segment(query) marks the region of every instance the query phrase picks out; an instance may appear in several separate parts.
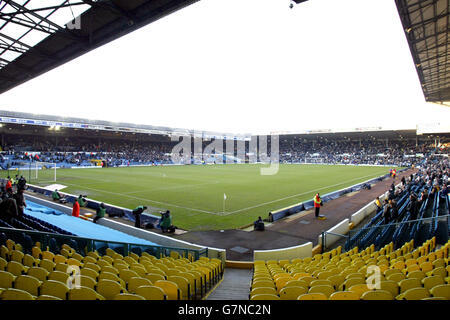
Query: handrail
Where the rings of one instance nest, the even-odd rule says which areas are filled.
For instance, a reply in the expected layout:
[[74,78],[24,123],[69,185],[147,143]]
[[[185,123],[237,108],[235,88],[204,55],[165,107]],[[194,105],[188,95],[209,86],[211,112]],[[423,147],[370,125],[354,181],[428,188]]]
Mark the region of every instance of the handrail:
[[60,239],[75,240],[86,241],[87,247],[92,250],[95,250],[95,243],[99,242],[107,244],[114,244],[123,247],[126,256],[130,251],[132,247],[138,247],[148,249],[158,253],[163,253],[169,251],[185,252],[187,256],[189,253],[193,254],[196,261],[200,256],[207,255],[208,251],[207,248],[199,249],[191,249],[187,248],[171,247],[156,245],[151,245],[138,243],[124,242],[105,240],[102,239],[88,238],[78,236],[57,234],[53,233],[20,229],[14,228],[10,228],[0,227],[0,232],[11,233],[23,233],[29,235],[33,235],[41,237],[45,240],[45,243],[41,243],[42,249],[47,247],[47,244],[50,238]]

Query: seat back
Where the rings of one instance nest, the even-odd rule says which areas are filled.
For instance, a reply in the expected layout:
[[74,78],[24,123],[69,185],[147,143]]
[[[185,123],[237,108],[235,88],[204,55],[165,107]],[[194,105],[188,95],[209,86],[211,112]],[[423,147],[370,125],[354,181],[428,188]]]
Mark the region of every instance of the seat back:
[[115,300],[145,300],[145,298],[139,295],[135,294],[126,293],[122,293],[117,295],[112,299]]
[[356,293],[351,291],[337,291],[339,292],[335,292],[330,295],[329,300],[358,300],[360,299],[359,294]]
[[443,285],[438,285],[433,287],[430,291],[433,297],[443,297],[449,300],[450,300],[450,284],[441,284]]
[[177,284],[171,281],[165,280],[159,280],[154,283],[154,286],[160,287],[165,293],[167,295],[167,299],[170,300],[180,300],[180,292],[179,288]]
[[279,293],[281,300],[297,300],[297,299],[300,295],[308,293],[308,289],[304,287],[288,286],[290,287],[284,287]]
[[296,299],[299,300],[328,300],[328,298],[325,294],[321,293],[309,293],[301,295]]
[[324,294],[327,298],[333,293],[335,292],[335,290],[332,286],[328,285],[318,285],[311,287],[308,292],[309,293],[320,293]]
[[0,288],[6,288],[4,289],[11,288],[12,288],[14,283],[15,277],[12,273],[5,271],[0,271]]
[[278,295],[272,294],[258,294],[253,296],[252,296],[250,300],[280,300],[280,297]]
[[143,297],[147,300],[165,300],[167,299],[167,295],[165,294],[164,290],[159,287],[155,286],[141,286],[136,289],[136,294],[137,294]]
[[20,275],[15,279],[14,286],[17,289],[19,289],[27,292],[34,296],[38,296],[39,292],[39,286],[40,288],[42,282],[36,278],[32,276],[28,275]]
[[68,299],[71,300],[105,300],[105,298],[99,294],[94,290],[91,288],[82,286],[81,286],[70,289],[68,295]]
[[57,281],[51,280],[47,280],[42,283],[42,284],[40,288],[40,294],[43,295],[49,295],[57,297],[63,300],[67,300],[67,294],[69,290],[69,287],[65,284]]
[[361,300],[392,300],[395,298],[394,297],[391,292],[390,292],[386,290],[375,290],[373,291],[368,291],[364,292],[361,296]]
[[102,279],[98,281],[97,286],[97,292],[105,298],[105,299],[110,300],[114,299],[115,296],[121,293],[126,293],[126,290],[117,282],[110,280],[106,279]]
[[35,300],[35,298],[29,293],[25,291],[18,289],[12,288],[8,288],[0,294],[0,300]]
[[139,277],[132,277],[127,284],[127,288],[128,292],[132,293],[136,293],[136,289],[141,286],[151,286],[152,284],[153,283],[149,280],[145,278]]

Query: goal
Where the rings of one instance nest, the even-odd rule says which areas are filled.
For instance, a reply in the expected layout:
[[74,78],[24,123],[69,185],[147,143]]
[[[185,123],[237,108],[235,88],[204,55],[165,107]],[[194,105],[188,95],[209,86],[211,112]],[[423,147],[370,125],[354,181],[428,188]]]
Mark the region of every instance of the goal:
[[56,170],[57,168],[56,163],[46,162],[35,162],[30,164],[28,179],[31,180],[33,179],[38,180],[56,181],[57,177]]

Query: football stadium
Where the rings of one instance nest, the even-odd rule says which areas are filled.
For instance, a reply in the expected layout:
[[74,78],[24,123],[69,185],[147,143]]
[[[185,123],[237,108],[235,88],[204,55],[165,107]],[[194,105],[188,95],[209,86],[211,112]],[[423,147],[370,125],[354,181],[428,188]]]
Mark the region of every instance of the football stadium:
[[[355,33],[322,39],[331,52],[314,52],[316,26],[299,32],[306,44],[301,50],[318,59],[311,68],[318,78],[308,79],[306,87],[294,83],[276,103],[292,105],[290,110],[312,109],[304,118],[279,107],[277,114],[262,111],[245,125],[237,119],[256,94],[272,99],[269,87],[282,80],[277,79],[254,92],[252,87],[240,88],[237,93],[217,82],[211,95],[236,95],[238,100],[205,100],[187,95],[210,95],[194,75],[205,72],[196,61],[191,61],[191,78],[183,78],[186,71],[168,65],[189,64],[190,53],[206,60],[197,44],[173,36],[171,27],[181,31],[194,13],[212,23],[214,7],[236,13],[236,26],[241,19],[237,2],[218,0],[130,0],[64,1],[17,0],[0,2],[0,300],[174,300],[186,307],[177,314],[191,314],[187,302],[223,300],[257,301],[294,300],[298,306],[309,300],[450,300],[450,163],[449,0],[394,0],[389,6],[397,22],[390,32],[400,34],[410,60],[405,65],[416,73],[406,78],[419,88],[421,109],[396,106],[397,100],[407,106],[417,92],[397,86],[387,93],[375,91],[356,109],[345,109],[353,94],[360,101],[359,84],[370,86],[372,65],[378,61],[352,56],[356,69],[367,69],[366,78],[346,78],[346,69],[339,65],[322,75],[328,65],[320,59],[344,51],[354,42],[367,54],[378,42],[362,32],[364,40],[353,38]],[[366,1],[327,1],[285,1],[264,0],[260,5],[270,9],[271,29],[288,15],[292,25],[299,17],[327,20],[318,16],[322,8],[350,10]],[[114,59],[115,44],[137,45],[153,40],[157,51],[159,36],[168,42],[188,42],[187,46],[155,59],[154,68],[131,68],[132,58]],[[101,81],[92,89],[96,98],[78,110],[70,101],[82,101],[87,94],[76,87],[80,81]],[[258,20],[269,18],[256,7],[255,22],[237,26],[236,30],[260,39]],[[172,87],[161,95],[171,101],[176,98],[186,104],[180,111],[159,101],[153,80]],[[383,82],[401,72],[388,63],[392,52],[376,58],[385,65]],[[369,13],[354,11],[357,20],[346,26],[354,32]],[[104,60],[113,73],[107,75],[98,61],[85,69],[88,57]],[[145,85],[133,91],[126,85],[145,73]],[[253,65],[236,67],[236,81],[247,76]],[[256,69],[282,69],[281,64],[264,60]],[[348,90],[340,97],[333,81],[341,82]],[[312,105],[303,107],[301,98],[311,91]],[[235,41],[236,51],[254,44]],[[139,106],[138,90],[150,107]],[[199,115],[205,126],[189,118],[188,114]],[[227,51],[233,64],[238,62],[238,54]],[[208,113],[195,105],[207,101]],[[235,101],[238,108],[228,110],[224,105]],[[267,77],[257,70],[252,81]],[[285,66],[297,68],[294,56]],[[263,133],[254,125],[259,121],[267,130]],[[82,74],[77,81],[73,72],[78,68]],[[401,123],[403,117],[412,119],[409,125]],[[215,69],[208,59],[203,67]],[[261,59],[245,51],[249,59]],[[294,77],[302,84],[301,72]],[[182,83],[173,78],[191,79]],[[54,95],[58,104],[51,108]],[[335,30],[346,30],[338,23]]]

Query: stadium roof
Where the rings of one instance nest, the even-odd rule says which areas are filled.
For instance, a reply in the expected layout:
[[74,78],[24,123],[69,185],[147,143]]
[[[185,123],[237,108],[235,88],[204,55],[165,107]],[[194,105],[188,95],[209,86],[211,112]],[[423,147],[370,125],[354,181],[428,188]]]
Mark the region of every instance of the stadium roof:
[[449,18],[450,0],[396,0],[396,4],[420,81],[426,101],[445,104],[450,106],[450,61],[449,42],[450,22]]
[[21,0],[2,0],[0,4],[0,94],[67,62],[81,55],[159,19],[199,0],[48,0],[43,1]]
[[251,134],[238,134],[218,132],[195,130],[180,128],[172,128],[159,126],[145,125],[126,123],[111,122],[102,120],[94,120],[69,117],[64,117],[49,115],[35,114],[20,112],[0,110],[0,123],[11,124],[33,125],[51,127],[71,128],[112,131],[122,132],[137,133],[177,136],[190,136],[199,137],[207,139],[215,139],[213,138],[243,140],[251,138]]

